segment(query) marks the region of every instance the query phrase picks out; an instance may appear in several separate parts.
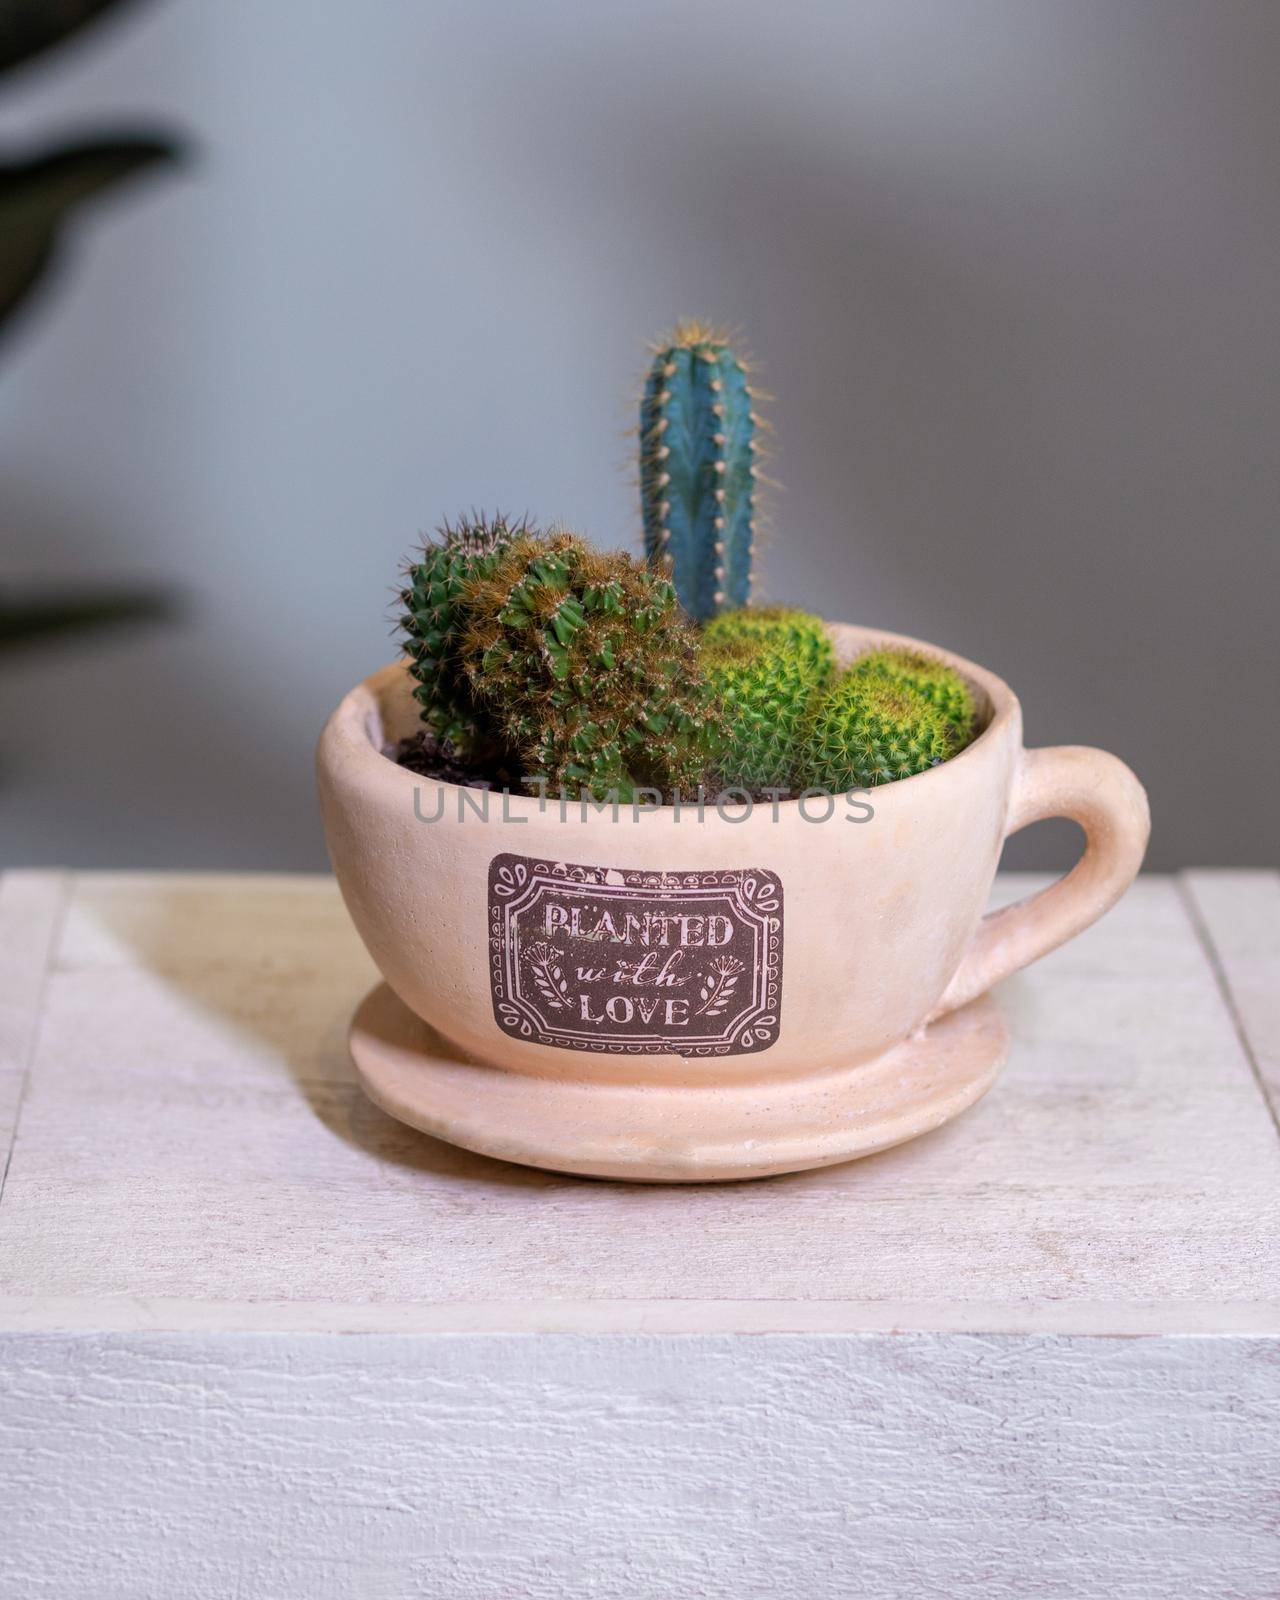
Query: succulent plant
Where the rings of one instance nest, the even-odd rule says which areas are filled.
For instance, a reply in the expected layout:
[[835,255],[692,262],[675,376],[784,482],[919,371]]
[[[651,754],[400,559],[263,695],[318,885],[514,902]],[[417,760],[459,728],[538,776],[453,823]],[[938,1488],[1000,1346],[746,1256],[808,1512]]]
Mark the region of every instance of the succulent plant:
[[692,793],[701,782],[721,729],[710,690],[697,666],[693,638],[670,583],[623,553],[600,553],[566,530],[541,537],[525,534],[515,538],[464,587],[467,619],[459,650],[474,701],[491,716],[504,740],[518,753],[526,788],[562,795],[631,801],[642,787],[665,795]]
[[909,688],[922,695],[940,711],[953,732],[953,754],[971,740],[976,719],[976,708],[971,690],[960,674],[939,658],[924,652],[907,649],[886,648],[871,652],[857,659],[849,670],[857,675],[878,677],[897,686]]
[[752,793],[790,788],[806,711],[824,681],[824,668],[786,643],[758,634],[725,634],[707,630],[700,644],[699,661],[714,692],[725,729],[715,762],[716,776],[724,786],[744,788]]
[[842,793],[914,776],[948,759],[955,747],[949,725],[943,714],[920,693],[872,674],[850,670],[822,697],[806,722],[797,773],[806,786]]
[[[0,156],[0,339],[9,338],[57,274],[70,250],[81,210],[183,155],[180,144],[165,132],[134,127],[101,129],[37,154],[27,149]],[[120,587],[99,582],[76,561],[79,583],[63,574],[36,588],[0,588],[0,653],[63,639],[81,641],[88,631],[174,617],[181,608],[177,597],[160,589]],[[0,75],[26,68],[121,4],[118,0],[0,0]]]
[[783,607],[746,607],[722,613],[708,622],[703,629],[703,637],[708,642],[734,639],[757,640],[782,647],[795,658],[811,665],[824,683],[831,673],[835,662],[834,649],[825,624],[819,616]]
[[400,600],[405,609],[399,620],[410,671],[417,681],[414,692],[425,726],[464,762],[482,761],[495,755],[495,741],[490,719],[477,708],[457,650],[464,617],[464,597],[469,585],[492,571],[501,552],[513,541],[536,533],[527,519],[511,520],[498,513],[491,520],[483,515],[460,516],[453,526],[446,520],[415,562],[408,566]]
[[703,622],[726,607],[744,606],[750,593],[758,420],[746,371],[721,334],[699,322],[686,322],[658,345],[643,391],[640,420],[641,493],[646,553],[652,565],[669,572],[681,603],[693,618]]

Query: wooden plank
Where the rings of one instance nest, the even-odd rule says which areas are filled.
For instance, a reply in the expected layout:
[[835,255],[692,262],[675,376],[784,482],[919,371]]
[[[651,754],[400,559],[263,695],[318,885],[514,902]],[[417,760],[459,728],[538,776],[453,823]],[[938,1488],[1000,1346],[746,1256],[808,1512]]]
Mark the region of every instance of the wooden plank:
[[846,1600],[854,1594],[897,1600],[1273,1600],[1280,1587],[1273,1487],[1280,1478],[1275,1343],[1245,1339],[1077,1339],[1046,1337],[377,1337],[137,1335],[0,1338],[0,1501],[5,1507],[5,1590],[28,1600],[305,1595],[310,1600],[527,1597],[532,1600],[596,1593],[623,1600],[694,1594],[705,1600]]
[[[343,1042],[346,1019],[373,974],[329,880],[87,877],[79,883],[48,989],[47,1009],[0,1221],[0,1295],[21,1327],[87,1326],[101,1303],[122,1326],[186,1326],[208,1304],[211,1327],[235,1326],[236,1306],[254,1306],[252,1326],[298,1327],[314,1304],[349,1329],[414,1326],[409,1308],[437,1307],[429,1326],[502,1326],[503,1306],[540,1306],[533,1322],[548,1327],[564,1305],[608,1305],[611,1329],[640,1329],[660,1305],[663,1328],[733,1327],[731,1306],[744,1306],[741,1327],[933,1327],[1237,1332],[1274,1327],[1280,1287],[1276,1144],[1247,1061],[1175,884],[1146,879],[1101,924],[1005,987],[1015,1046],[1007,1074],[982,1104],[933,1136],[858,1164],[747,1185],[670,1188],[600,1184],[515,1168],[448,1147],[390,1121],[354,1087]],[[1006,897],[1034,885],[1004,882]]]
[[[344,1022],[373,974],[328,880],[89,876],[78,884],[53,964],[0,1223],[0,1504],[5,1505],[4,1586],[35,1600],[280,1594],[550,1599],[576,1593],[833,1600],[857,1593],[954,1600],[1270,1599],[1280,1588],[1273,1490],[1280,1469],[1277,1142],[1247,1052],[1176,884],[1145,881],[1099,926],[1004,989],[1015,1040],[1010,1070],[985,1103],[940,1134],[853,1166],[752,1184],[668,1189],[591,1183],[509,1168],[413,1134],[363,1100],[345,1062]],[[1003,880],[1000,900],[1035,885]]]
[[1274,1116],[1280,1121],[1280,873],[1269,871],[1196,871],[1183,874],[1184,887],[1209,949],[1230,1006]]
[[14,1132],[40,1015],[46,973],[70,888],[70,874],[53,871],[10,870],[0,874],[0,1191],[2,1195]]
[[53,1000],[46,1019],[48,1057],[58,1061],[88,1056],[98,1072],[159,1078],[166,1083],[280,1086],[282,1080],[353,1083],[345,1039],[349,1011],[378,977],[340,902],[333,879],[321,875],[80,873],[57,953]]
[[356,1335],[507,1334],[669,1335],[696,1332],[746,1335],[860,1333],[1052,1334],[1128,1338],[1167,1335],[1176,1327],[1178,1336],[1211,1334],[1280,1338],[1280,1306],[1275,1302],[1100,1302],[1039,1299],[967,1302],[939,1300],[916,1303],[828,1299],[676,1300],[569,1299],[342,1302],[311,1300],[186,1300],[119,1295],[106,1298],[0,1297],[0,1333],[304,1333]]

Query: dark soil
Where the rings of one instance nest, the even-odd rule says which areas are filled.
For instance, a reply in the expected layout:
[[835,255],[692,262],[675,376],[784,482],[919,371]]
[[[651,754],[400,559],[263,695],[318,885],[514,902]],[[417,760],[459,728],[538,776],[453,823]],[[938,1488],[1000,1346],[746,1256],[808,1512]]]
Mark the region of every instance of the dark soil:
[[503,776],[474,770],[458,760],[450,745],[441,742],[424,730],[402,740],[393,748],[386,752],[397,764],[418,775],[480,790],[495,790],[502,786]]
[[[478,770],[459,761],[451,746],[438,740],[427,731],[420,731],[383,751],[399,765],[417,775],[479,790],[500,791],[505,789],[515,794],[525,793],[515,770]],[[780,797],[771,791],[750,792],[752,803],[770,803]],[[709,776],[706,796],[713,801],[718,789]],[[740,801],[743,789],[733,790],[734,802]]]

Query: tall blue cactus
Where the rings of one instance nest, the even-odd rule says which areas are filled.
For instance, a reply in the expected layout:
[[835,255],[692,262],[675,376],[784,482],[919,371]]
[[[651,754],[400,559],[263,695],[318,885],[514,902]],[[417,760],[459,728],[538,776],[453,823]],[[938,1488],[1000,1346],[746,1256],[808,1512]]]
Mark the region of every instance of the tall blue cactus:
[[745,370],[722,336],[699,322],[683,323],[659,346],[645,384],[640,417],[641,490],[646,554],[653,565],[669,564],[668,571],[685,610],[699,622],[749,601],[756,488],[757,417]]

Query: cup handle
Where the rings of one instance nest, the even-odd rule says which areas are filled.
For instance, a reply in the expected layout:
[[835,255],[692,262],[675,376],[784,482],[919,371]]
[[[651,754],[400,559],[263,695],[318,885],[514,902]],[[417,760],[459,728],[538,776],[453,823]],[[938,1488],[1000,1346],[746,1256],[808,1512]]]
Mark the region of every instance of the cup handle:
[[1023,750],[1013,786],[1005,830],[1006,838],[1037,821],[1062,815],[1079,823],[1086,834],[1085,852],[1067,875],[1030,898],[986,915],[930,1019],[940,1017],[985,993],[992,986],[1074,937],[1110,909],[1133,881],[1142,862],[1150,830],[1147,796],[1135,775],[1119,758],[1101,750],[1076,745]]

